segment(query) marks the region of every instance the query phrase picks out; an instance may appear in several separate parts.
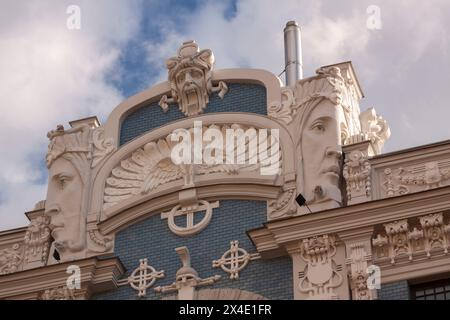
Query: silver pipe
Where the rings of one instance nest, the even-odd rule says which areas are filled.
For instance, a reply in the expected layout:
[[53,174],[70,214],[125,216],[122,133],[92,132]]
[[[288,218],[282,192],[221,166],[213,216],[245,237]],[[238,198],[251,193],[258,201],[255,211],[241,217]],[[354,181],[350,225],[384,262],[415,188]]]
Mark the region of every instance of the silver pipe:
[[285,66],[286,86],[295,86],[296,81],[303,78],[302,48],[301,43],[301,33],[299,25],[294,21],[288,21],[284,30],[285,57]]

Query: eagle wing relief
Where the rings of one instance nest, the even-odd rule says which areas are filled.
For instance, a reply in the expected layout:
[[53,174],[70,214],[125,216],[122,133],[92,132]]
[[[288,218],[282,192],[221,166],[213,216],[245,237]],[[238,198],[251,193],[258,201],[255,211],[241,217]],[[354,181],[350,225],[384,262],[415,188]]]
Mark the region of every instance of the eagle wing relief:
[[180,167],[173,163],[170,156],[173,142],[168,137],[165,139],[160,139],[156,142],[151,142],[138,149],[132,153],[131,157],[121,161],[120,165],[113,169],[109,178],[107,178],[105,191],[103,208],[106,209],[122,201],[135,195],[147,193],[162,184],[179,179],[183,177]]
[[[279,167],[281,156],[280,150],[279,137],[271,134],[269,130],[263,131],[251,127],[245,126],[239,124],[223,125],[221,128],[216,125],[212,125],[208,128],[212,128],[221,130],[223,139],[222,162],[214,164],[206,164],[196,165],[195,172],[197,175],[223,172],[232,175],[242,172],[251,172],[259,170],[261,174],[278,174],[278,170],[272,170],[275,166]],[[236,134],[237,130],[242,130],[241,133],[245,133],[244,140],[235,139],[235,136],[233,136],[234,141],[230,141],[226,131],[230,129]],[[227,148],[231,148],[232,152],[227,159]]]
[[[274,175],[279,173],[281,160],[279,137],[268,130],[262,133],[254,128],[237,124],[219,126],[215,124],[202,128],[203,132],[209,129],[218,129],[222,134],[222,162],[209,164],[203,159],[203,164],[175,164],[171,157],[172,149],[180,141],[171,141],[172,135],[148,143],[134,151],[129,157],[121,161],[112,171],[106,182],[104,197],[103,209],[107,209],[124,200],[140,194],[147,194],[161,185],[175,180],[184,179],[184,185],[192,184],[195,175],[203,175],[217,173],[223,173],[231,175],[235,175],[241,172],[254,172],[258,175]],[[243,140],[235,139],[231,148],[234,153],[234,159],[227,159],[227,129],[236,130],[240,129],[244,132],[255,131]],[[210,154],[214,157],[219,150],[211,148]],[[202,153],[208,147],[208,143],[203,142]],[[193,129],[190,129],[191,141],[194,142]],[[191,143],[191,155],[195,146]],[[236,160],[242,158],[243,163]]]

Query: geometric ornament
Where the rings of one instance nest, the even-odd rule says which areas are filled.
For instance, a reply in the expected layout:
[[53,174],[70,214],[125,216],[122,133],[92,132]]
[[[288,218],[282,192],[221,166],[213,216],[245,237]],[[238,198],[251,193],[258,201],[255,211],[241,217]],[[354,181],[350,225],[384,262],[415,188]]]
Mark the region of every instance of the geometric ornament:
[[213,260],[213,267],[221,267],[224,272],[230,273],[230,279],[239,279],[239,272],[246,267],[250,260],[254,260],[262,258],[259,253],[255,253],[249,254],[245,249],[239,248],[239,242],[236,240],[230,242],[231,246],[230,250],[226,251],[219,260]]
[[148,265],[148,261],[146,257],[145,259],[139,259],[140,263],[139,267],[134,270],[132,274],[128,278],[128,282],[133,289],[138,290],[138,296],[142,297],[146,296],[146,290],[153,285],[158,278],[164,278],[164,271],[156,271],[152,266]]

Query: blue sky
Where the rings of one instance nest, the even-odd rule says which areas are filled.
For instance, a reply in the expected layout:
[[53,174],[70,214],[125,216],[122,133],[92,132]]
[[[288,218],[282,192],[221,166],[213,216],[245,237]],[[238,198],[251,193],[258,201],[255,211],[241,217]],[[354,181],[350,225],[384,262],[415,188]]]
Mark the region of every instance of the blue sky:
[[[394,151],[450,138],[448,91],[450,80],[450,2],[446,0],[421,1],[417,0],[344,0],[340,1],[318,0],[151,1],[137,0],[2,0],[0,6],[0,96],[2,116],[0,120],[0,140],[4,151],[0,160],[0,230],[26,225],[25,211],[31,210],[36,202],[45,198],[47,173],[43,160],[47,149],[46,133],[60,123],[93,115],[104,121],[113,108],[125,98],[166,79],[165,59],[175,54],[178,47],[184,40],[195,39],[202,48],[211,48],[216,56],[216,69],[242,67],[266,69],[278,75],[283,69],[283,27],[288,20],[296,20],[302,25],[304,76],[311,76],[319,66],[352,60],[366,97],[361,104],[362,111],[373,106],[390,123],[392,136],[385,146],[385,151]],[[367,7],[373,3],[381,9],[382,30],[369,30],[365,24],[368,18]],[[69,5],[79,5],[81,12],[81,30],[68,30],[66,26],[67,15],[66,10]]]

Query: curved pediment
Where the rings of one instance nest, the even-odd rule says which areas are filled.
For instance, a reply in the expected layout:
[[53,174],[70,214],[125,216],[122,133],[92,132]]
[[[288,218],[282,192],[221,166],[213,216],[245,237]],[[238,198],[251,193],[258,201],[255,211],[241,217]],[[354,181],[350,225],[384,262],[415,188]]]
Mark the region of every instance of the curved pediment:
[[[165,207],[175,206],[179,201],[179,192],[188,189],[196,189],[197,194],[204,194],[206,189],[215,190],[209,197],[221,198],[225,197],[264,198],[268,200],[276,198],[280,188],[290,180],[294,171],[294,158],[291,138],[287,131],[276,122],[266,117],[252,114],[222,113],[224,114],[203,115],[173,123],[150,132],[128,143],[111,155],[101,168],[95,179],[92,212],[100,213],[100,219],[104,220],[119,214],[127,209],[153,199],[168,197],[172,199],[164,202]],[[260,163],[256,158],[253,164],[247,156],[244,163],[226,163],[226,151],[222,155],[224,161],[220,164],[194,163],[190,165],[176,165],[171,158],[171,153],[176,143],[170,140],[171,134],[182,128],[191,134],[194,143],[193,127],[199,123],[203,124],[201,130],[213,129],[224,134],[225,140],[222,145],[223,150],[227,149],[225,130],[234,129],[245,131],[252,130],[257,134],[251,137],[257,140],[252,144],[252,138],[246,140],[244,151],[248,156],[250,147],[256,146],[260,149],[265,143],[269,155]],[[266,141],[260,139],[260,130],[266,130]],[[235,155],[239,155],[238,142],[234,146]],[[267,186],[267,188],[249,187],[253,186]],[[207,145],[201,150],[203,154]],[[272,131],[276,133],[272,139]],[[157,205],[155,211],[161,208]],[[253,154],[258,158],[259,154]]]

